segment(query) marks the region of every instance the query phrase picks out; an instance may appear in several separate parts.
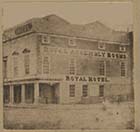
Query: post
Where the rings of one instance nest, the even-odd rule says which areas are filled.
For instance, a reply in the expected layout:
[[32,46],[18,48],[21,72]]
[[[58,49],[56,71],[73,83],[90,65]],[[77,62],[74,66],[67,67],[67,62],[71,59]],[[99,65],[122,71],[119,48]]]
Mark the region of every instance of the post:
[[22,84],[21,87],[21,103],[24,104],[25,102],[25,84]]
[[12,85],[10,85],[10,104],[13,104],[14,102],[14,86]]
[[34,84],[34,104],[38,104],[39,102],[39,83],[37,82],[35,83]]

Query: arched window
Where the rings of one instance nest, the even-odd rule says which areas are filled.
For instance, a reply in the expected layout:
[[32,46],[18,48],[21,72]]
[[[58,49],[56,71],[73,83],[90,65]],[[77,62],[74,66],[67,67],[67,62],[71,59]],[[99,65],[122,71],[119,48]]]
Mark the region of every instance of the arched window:
[[24,64],[25,74],[30,74],[30,53],[29,55],[30,51],[30,50],[26,48],[23,50],[24,56]]
[[19,59],[18,61],[19,57],[18,55],[20,54],[16,51],[15,50],[12,54],[13,58],[13,73],[14,77],[18,76],[19,72]]

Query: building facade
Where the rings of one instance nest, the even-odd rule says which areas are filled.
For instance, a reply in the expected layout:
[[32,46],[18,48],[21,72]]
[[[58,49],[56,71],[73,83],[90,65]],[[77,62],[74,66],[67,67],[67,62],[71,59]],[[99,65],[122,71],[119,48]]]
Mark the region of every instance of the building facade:
[[19,104],[23,103],[35,104],[42,103],[46,104],[51,103],[59,104],[82,103],[98,103],[104,98],[117,100],[118,98],[127,101],[132,100],[133,91],[132,78],[133,61],[132,52],[132,42],[130,33],[115,31],[107,27],[100,22],[96,22],[84,25],[74,25],[55,15],[51,15],[45,17],[32,19],[7,30],[3,34],[3,66],[4,88],[3,86],[4,100],[4,104]]

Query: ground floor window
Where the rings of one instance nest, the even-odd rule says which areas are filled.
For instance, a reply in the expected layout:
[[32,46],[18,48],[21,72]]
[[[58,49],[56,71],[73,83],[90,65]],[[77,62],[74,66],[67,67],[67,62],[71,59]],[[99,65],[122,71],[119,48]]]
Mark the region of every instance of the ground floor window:
[[75,85],[70,85],[69,88],[69,95],[70,97],[74,97],[75,95]]
[[25,84],[25,99],[26,103],[33,103],[34,101],[34,84]]
[[14,103],[21,103],[21,85],[14,85]]
[[10,88],[7,84],[7,86],[4,86],[3,94],[4,92],[3,96],[3,99],[4,103],[10,103]]
[[104,85],[99,85],[99,96],[102,97],[104,96]]
[[87,97],[88,95],[88,85],[83,85],[82,89],[82,93],[83,97]]

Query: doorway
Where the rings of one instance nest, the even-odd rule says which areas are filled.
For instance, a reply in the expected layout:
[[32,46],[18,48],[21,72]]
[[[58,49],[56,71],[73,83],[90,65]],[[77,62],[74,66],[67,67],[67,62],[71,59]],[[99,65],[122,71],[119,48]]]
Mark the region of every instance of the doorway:
[[60,101],[57,100],[59,100],[58,95],[58,87],[59,89],[58,84],[55,84],[51,85],[47,83],[40,83],[39,85],[39,89],[40,103],[51,104],[56,104]]

